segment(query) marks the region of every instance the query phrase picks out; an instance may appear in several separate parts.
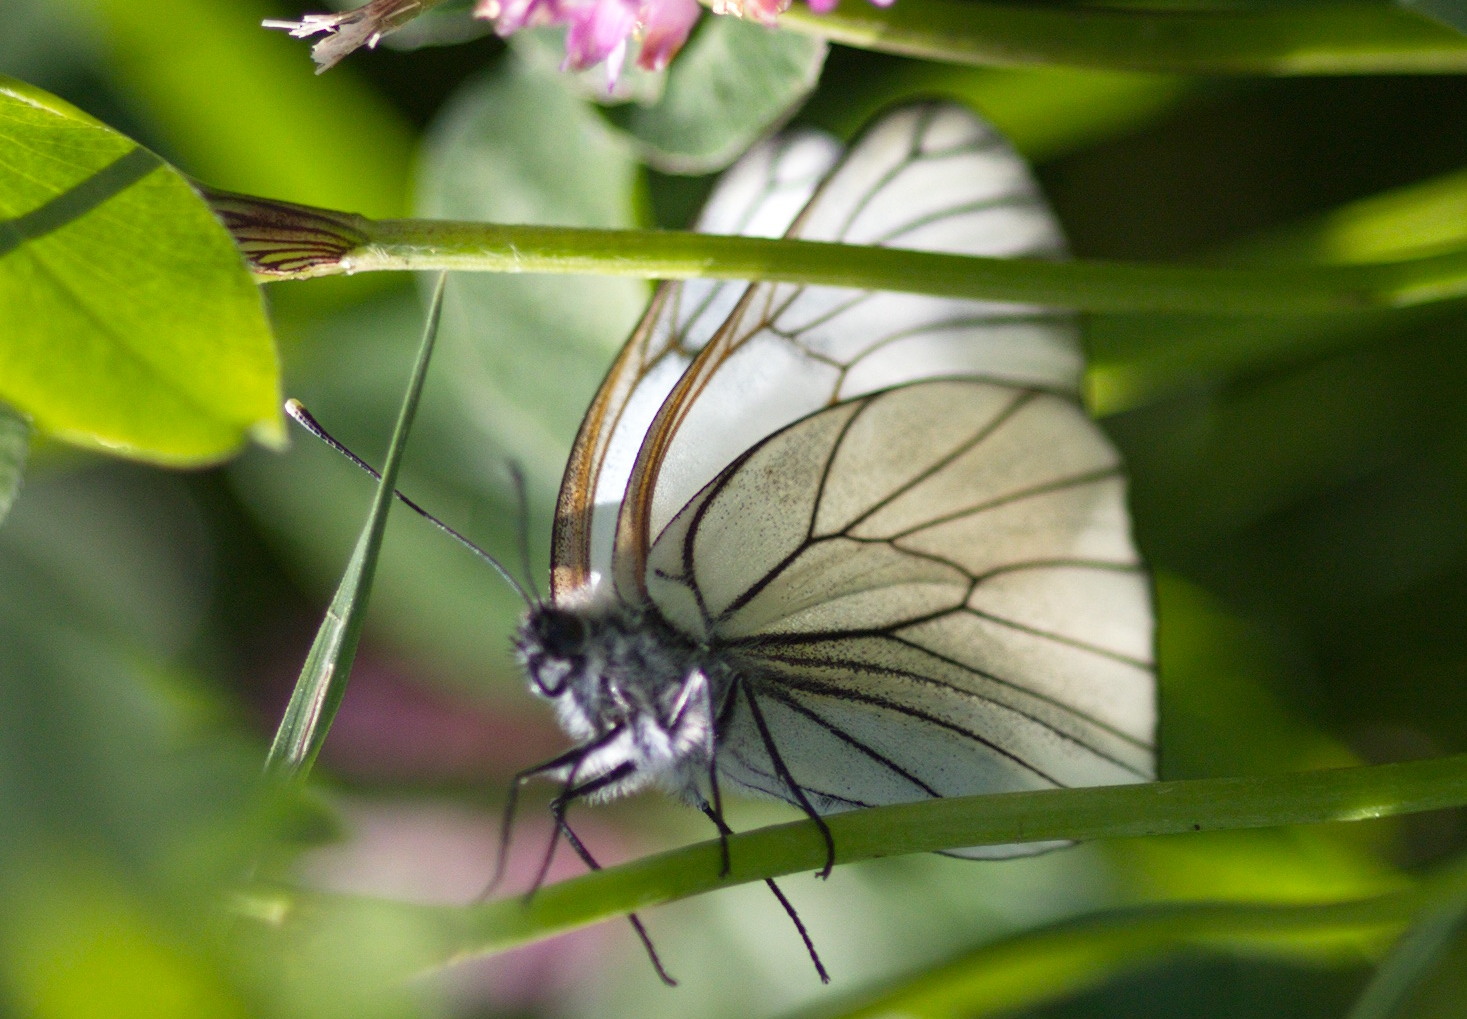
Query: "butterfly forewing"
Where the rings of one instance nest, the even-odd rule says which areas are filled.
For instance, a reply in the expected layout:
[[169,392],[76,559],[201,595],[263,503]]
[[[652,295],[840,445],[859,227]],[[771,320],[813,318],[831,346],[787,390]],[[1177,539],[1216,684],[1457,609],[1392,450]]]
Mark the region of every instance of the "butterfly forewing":
[[[609,572],[617,517],[642,440],[657,412],[689,364],[729,316],[748,284],[742,282],[695,279],[661,285],[648,311],[607,376],[587,414],[569,460],[557,508],[554,541],[553,595],[561,599]],[[839,145],[827,136],[806,131],[759,145],[722,176],[695,226],[705,233],[776,237],[784,233],[839,155]]]
[[[669,620],[727,654],[779,733],[778,751],[799,787],[823,810],[978,792],[1141,781],[1153,777],[1155,709],[1150,590],[1131,541],[1116,453],[1074,400],[1064,395],[985,382],[948,380],[913,384],[837,404],[782,430],[743,456],[687,505],[651,548],[647,592]],[[794,802],[742,702],[735,698],[718,734],[719,771],[732,783]]]
[[[1066,313],[1021,305],[790,284],[761,284],[751,287],[666,400],[642,445],[617,531],[617,587],[630,595],[640,590],[646,546],[691,498],[738,455],[780,427],[843,399],[926,378],[976,376],[1070,392],[1078,389],[1081,363],[1074,324]],[[991,129],[957,106],[921,103],[890,114],[859,139],[823,184],[788,232],[791,237],[980,255],[1049,257],[1063,252],[1062,236],[1021,159]]]

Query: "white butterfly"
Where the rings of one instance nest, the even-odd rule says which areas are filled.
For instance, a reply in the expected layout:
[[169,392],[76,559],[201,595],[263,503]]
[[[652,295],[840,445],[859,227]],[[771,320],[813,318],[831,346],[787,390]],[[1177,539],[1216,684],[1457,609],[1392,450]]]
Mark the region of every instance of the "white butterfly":
[[[790,802],[814,817],[851,808],[981,792],[1147,781],[1154,776],[1155,683],[1150,583],[1131,540],[1120,458],[1077,401],[1083,364],[1072,317],[1055,309],[782,283],[692,281],[663,285],[590,406],[565,471],[554,529],[551,597],[530,610],[516,641],[534,689],[552,701],[576,748],[533,771],[565,782],[555,808],[657,785],[706,810],[723,831],[720,784]],[[1064,241],[1023,162],[991,128],[953,104],[907,105],[879,119],[843,157],[834,141],[807,132],[758,147],[724,176],[704,211],[698,229],[980,255],[1061,256]],[[1044,846],[959,849],[966,856],[1014,855]]]

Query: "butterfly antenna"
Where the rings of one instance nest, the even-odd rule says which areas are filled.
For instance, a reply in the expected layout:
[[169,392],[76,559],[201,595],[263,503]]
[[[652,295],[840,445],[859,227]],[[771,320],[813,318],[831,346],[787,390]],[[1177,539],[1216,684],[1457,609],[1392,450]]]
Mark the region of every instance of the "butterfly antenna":
[[[491,554],[395,488],[393,494],[399,501],[487,563],[514,589],[527,606],[535,604],[522,584]],[[380,473],[330,434],[299,401],[292,398],[286,401],[284,409],[289,416],[309,432],[371,476],[380,481]]]
[[543,599],[535,581],[531,561],[529,530],[529,503],[528,488],[523,469],[517,461],[510,460],[508,467],[517,496],[518,504],[518,540],[522,571],[531,590],[538,602]]

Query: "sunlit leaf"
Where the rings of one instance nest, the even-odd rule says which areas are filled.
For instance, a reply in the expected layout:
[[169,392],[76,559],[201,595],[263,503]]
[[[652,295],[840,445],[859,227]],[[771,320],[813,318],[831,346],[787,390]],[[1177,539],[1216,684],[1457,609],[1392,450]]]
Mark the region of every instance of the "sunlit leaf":
[[194,463],[218,459],[236,449],[248,434],[273,444],[281,438],[276,396],[278,365],[259,295],[229,237],[185,180],[150,152],[64,103],[21,83],[0,79],[0,292],[0,305],[6,309],[5,343],[0,346],[0,397],[31,417],[38,429],[79,444],[163,462]]

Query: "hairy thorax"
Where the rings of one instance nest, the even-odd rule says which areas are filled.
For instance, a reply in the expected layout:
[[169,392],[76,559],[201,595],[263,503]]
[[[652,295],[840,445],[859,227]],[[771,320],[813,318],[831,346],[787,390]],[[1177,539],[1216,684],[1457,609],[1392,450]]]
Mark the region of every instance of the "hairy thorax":
[[516,648],[534,691],[552,701],[563,729],[580,744],[581,753],[570,755],[559,776],[572,788],[601,781],[586,798],[602,800],[655,784],[691,800],[698,799],[713,759],[715,712],[729,686],[725,670],[714,664],[708,652],[677,632],[651,607],[633,606],[612,598],[566,608],[542,603],[531,610],[517,632]]

